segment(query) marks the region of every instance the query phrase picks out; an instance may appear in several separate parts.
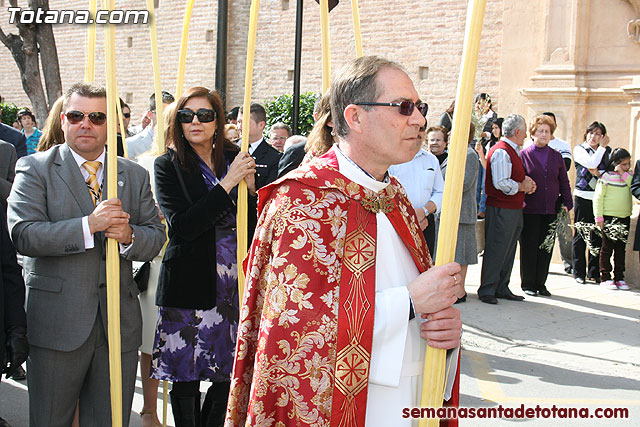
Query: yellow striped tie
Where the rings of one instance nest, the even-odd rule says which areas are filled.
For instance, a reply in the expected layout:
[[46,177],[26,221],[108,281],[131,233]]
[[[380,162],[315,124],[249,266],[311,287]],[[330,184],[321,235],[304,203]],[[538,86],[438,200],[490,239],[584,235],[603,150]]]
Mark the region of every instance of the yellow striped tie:
[[82,165],[89,174],[89,177],[87,181],[87,185],[89,186],[91,195],[95,206],[96,206],[101,196],[101,191],[100,186],[97,179],[97,172],[102,162],[96,161],[85,161]]

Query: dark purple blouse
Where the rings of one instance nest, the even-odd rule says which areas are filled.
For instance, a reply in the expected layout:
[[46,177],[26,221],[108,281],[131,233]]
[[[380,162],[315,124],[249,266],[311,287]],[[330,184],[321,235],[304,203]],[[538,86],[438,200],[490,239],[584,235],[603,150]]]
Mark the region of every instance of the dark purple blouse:
[[537,186],[536,193],[525,195],[525,200],[523,213],[528,214],[553,214],[557,213],[556,204],[559,197],[561,199],[562,204],[570,210],[573,206],[573,201],[571,195],[571,190],[568,178],[565,164],[560,153],[547,146],[541,148],[533,144],[519,152],[524,166],[526,174],[534,180]]

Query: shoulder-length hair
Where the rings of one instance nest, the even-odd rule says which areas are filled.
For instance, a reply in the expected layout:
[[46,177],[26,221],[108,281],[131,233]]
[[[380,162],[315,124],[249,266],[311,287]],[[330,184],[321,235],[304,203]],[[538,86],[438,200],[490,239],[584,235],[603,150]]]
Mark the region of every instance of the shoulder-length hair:
[[587,128],[583,137],[583,141],[587,141],[587,135],[590,133],[594,132],[599,129],[604,137],[607,133],[607,131],[605,126],[602,122],[594,121]]
[[330,96],[328,90],[321,98],[317,106],[317,120],[308,136],[305,148],[305,152],[311,152],[313,156],[320,156],[326,153],[333,146],[334,138],[332,134],[333,130],[333,125],[331,113]]
[[50,148],[55,145],[61,144],[65,142],[64,134],[62,130],[61,119],[64,97],[61,96],[56,100],[48,114],[44,127],[42,130],[42,135],[37,146],[36,151],[41,152],[46,151]]
[[606,166],[606,171],[610,172],[615,170],[615,167],[619,165],[623,161],[632,158],[630,154],[626,149],[618,147],[614,149]]
[[214,148],[212,152],[212,162],[216,176],[220,179],[225,172],[227,167],[224,155],[224,150],[238,151],[238,147],[226,139],[224,134],[225,118],[224,110],[221,99],[217,92],[208,89],[204,87],[192,87],[185,92],[178,100],[174,111],[170,118],[169,125],[167,132],[167,146],[171,145],[175,151],[175,155],[181,166],[190,171],[196,171],[198,168],[197,156],[195,152],[184,136],[182,129],[182,125],[177,119],[177,111],[183,109],[185,104],[192,98],[206,98],[216,113],[216,131],[211,142]]

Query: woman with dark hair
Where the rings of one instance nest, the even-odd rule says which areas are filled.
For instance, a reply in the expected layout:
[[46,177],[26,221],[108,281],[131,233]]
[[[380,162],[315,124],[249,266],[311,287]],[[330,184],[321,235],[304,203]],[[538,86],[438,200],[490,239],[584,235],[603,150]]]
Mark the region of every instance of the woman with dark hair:
[[455,108],[455,98],[454,100],[449,107],[441,116],[439,120],[438,126],[440,126],[444,127],[447,131],[449,133],[451,132],[454,112]]
[[520,267],[521,287],[526,294],[532,296],[552,296],[546,287],[546,282],[552,255],[552,251],[541,247],[550,231],[551,225],[557,217],[559,196],[562,201],[562,209],[566,211],[572,209],[571,190],[564,161],[559,153],[548,145],[556,128],[554,120],[546,115],[540,115],[535,117],[529,129],[530,135],[534,143],[521,151],[520,155],[526,174],[536,182],[537,190],[533,193],[525,195],[523,214],[523,227],[520,237]]
[[[170,149],[155,160],[156,198],[168,224],[169,240],[162,263],[156,297],[159,310],[151,373],[152,378],[172,381],[171,400],[176,426],[199,426],[202,417],[202,425],[217,426],[223,424],[229,390],[239,316],[237,278],[236,208],[237,186],[244,179],[251,195],[255,195],[255,160],[224,137],[224,112],[219,94],[204,87],[190,88],[178,101],[174,114],[170,117],[167,143]],[[256,219],[256,198],[249,196],[249,243]],[[211,381],[201,412],[199,387],[200,381]]]
[[505,118],[497,117],[491,126],[491,135],[487,145],[484,147],[488,151],[494,145],[499,141],[502,136],[502,130],[501,130],[504,119]]
[[[593,209],[593,201],[597,180],[605,170],[611,150],[608,146],[609,142],[605,125],[600,122],[594,121],[586,129],[583,143],[575,147],[573,152],[576,171],[576,177],[574,195],[574,223],[595,224]],[[585,284],[585,278],[591,278],[598,284],[600,283],[599,260],[599,253],[595,254],[589,252],[588,259],[588,266],[585,254],[587,246],[580,233],[574,229],[573,250],[573,256],[574,278],[578,283]],[[594,233],[590,233],[589,239],[594,247],[601,247],[601,238]]]

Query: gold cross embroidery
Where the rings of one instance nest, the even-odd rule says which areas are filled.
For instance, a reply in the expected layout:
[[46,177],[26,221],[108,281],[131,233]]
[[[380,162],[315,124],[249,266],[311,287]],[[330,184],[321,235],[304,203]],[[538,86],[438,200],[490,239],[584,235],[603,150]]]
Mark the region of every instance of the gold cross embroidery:
[[377,197],[369,197],[362,199],[361,203],[364,209],[370,212],[375,213],[382,212],[386,214],[392,211],[394,207],[393,200],[389,198],[382,196]]

